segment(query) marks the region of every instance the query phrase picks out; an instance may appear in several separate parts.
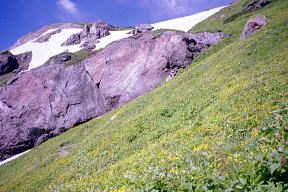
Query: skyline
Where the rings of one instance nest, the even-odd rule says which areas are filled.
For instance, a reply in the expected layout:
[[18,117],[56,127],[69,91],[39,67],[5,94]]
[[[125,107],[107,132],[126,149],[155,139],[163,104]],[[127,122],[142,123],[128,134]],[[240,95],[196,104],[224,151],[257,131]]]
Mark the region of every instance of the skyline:
[[141,23],[150,23],[150,24],[175,18],[190,15],[209,9],[230,4],[231,0],[224,0],[212,2],[208,0],[125,0],[108,0],[101,2],[96,2],[92,0],[40,0],[29,0],[29,4],[26,0],[12,0],[10,1],[5,1],[0,8],[1,13],[0,20],[0,50],[6,49],[13,45],[16,41],[16,40],[30,32],[34,32],[44,26],[50,24],[62,22],[92,22],[96,20],[102,20],[107,23],[117,26],[134,26]]

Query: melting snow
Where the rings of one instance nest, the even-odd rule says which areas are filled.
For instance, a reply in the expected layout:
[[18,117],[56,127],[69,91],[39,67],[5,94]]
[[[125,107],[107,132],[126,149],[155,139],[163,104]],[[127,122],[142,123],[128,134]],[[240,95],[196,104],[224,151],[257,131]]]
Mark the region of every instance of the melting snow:
[[67,47],[61,47],[61,44],[67,40],[72,34],[78,33],[83,29],[61,29],[63,30],[59,33],[52,35],[48,42],[41,43],[33,42],[35,39],[20,46],[12,50],[11,49],[11,53],[17,55],[25,52],[32,51],[32,59],[29,65],[29,69],[27,70],[30,70],[39,66],[43,65],[49,58],[53,56],[61,53],[68,49],[69,52],[75,52],[80,50],[81,49],[79,45],[75,45]]
[[[32,42],[36,40],[34,39],[14,49],[10,50],[12,54],[16,54],[15,55],[30,51],[32,51],[32,60],[29,65],[29,70],[40,66],[44,64],[49,58],[53,56],[61,53],[67,50],[72,53],[81,50],[80,45],[82,44],[61,47],[62,42],[63,43],[73,34],[79,33],[83,29],[75,28],[70,29],[62,29],[60,33],[52,35],[48,42],[40,43]],[[189,16],[170,20],[153,24],[154,30],[161,29],[174,29],[178,30],[187,31],[191,29],[195,25],[200,22],[219,11],[224,7],[217,8],[202,12]],[[107,36],[103,38],[99,39],[100,43],[96,44],[96,50],[105,47],[109,44],[115,41],[131,36],[130,34],[126,34],[130,31],[110,31],[111,35]],[[58,29],[51,29],[41,35],[41,36],[54,31]]]
[[194,26],[205,19],[221,10],[221,9],[225,7],[226,6],[222,7],[211,9],[207,11],[201,12],[190,16],[178,18],[170,20],[157,23],[151,25],[154,27],[154,30],[161,29],[170,29],[181,30],[187,32]]

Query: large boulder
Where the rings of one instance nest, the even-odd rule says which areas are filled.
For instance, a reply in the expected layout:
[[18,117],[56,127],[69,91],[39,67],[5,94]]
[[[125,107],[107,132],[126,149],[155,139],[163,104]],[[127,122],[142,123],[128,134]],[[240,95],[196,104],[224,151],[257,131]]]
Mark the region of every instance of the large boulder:
[[246,24],[244,29],[240,36],[240,39],[245,39],[249,37],[254,33],[260,29],[268,23],[268,19],[264,16],[258,16],[249,20],[248,21]]
[[257,10],[262,8],[271,3],[271,0],[255,0],[257,1],[253,1],[247,4],[244,9],[246,11],[253,10]]
[[80,64],[73,66],[66,67],[63,65],[46,65],[42,67],[19,75],[15,78],[11,80],[5,88],[0,88],[0,161],[13,155],[33,147],[41,143],[51,137],[55,136],[76,125],[103,114],[104,111],[103,100],[98,88],[83,66]]
[[104,23],[106,22],[100,21],[96,21],[96,22],[84,26],[83,30],[79,33],[74,34],[69,37],[61,46],[63,47],[66,46],[79,44],[83,41],[85,41],[85,43],[80,46],[84,47],[84,48],[89,46],[94,45],[98,42],[97,40],[106,36],[110,35],[110,31],[114,30],[114,27],[111,25]]
[[4,51],[6,52],[1,52],[0,55],[0,75],[3,75],[11,72],[19,67],[19,64],[16,58],[13,54],[8,51]]
[[105,22],[101,21],[97,21],[89,25],[87,25],[81,33],[81,39],[99,39],[104,37],[110,35],[110,32],[108,31],[112,31],[114,29],[112,25],[106,24]]
[[41,43],[48,42],[52,36],[61,32],[61,29],[55,29],[55,30],[44,35],[34,41],[36,43]]
[[151,90],[171,76],[173,77],[179,68],[189,65],[194,58],[199,54],[204,51],[210,46],[216,43],[229,35],[222,33],[204,33],[194,34],[178,32],[166,32],[158,38],[148,33],[144,33],[140,38],[129,38],[118,41],[105,48],[95,56],[83,61],[84,66],[95,82],[99,87],[102,95],[106,103],[106,110],[108,111],[126,103],[132,99],[142,95]]
[[81,38],[79,33],[78,33],[71,35],[65,42],[60,45],[63,47],[72,45],[76,45],[81,43]]
[[134,34],[136,34],[134,35],[141,33],[145,33],[153,30],[154,27],[152,25],[148,24],[138,24],[140,25],[136,25],[135,28],[136,29],[134,29],[129,33]]

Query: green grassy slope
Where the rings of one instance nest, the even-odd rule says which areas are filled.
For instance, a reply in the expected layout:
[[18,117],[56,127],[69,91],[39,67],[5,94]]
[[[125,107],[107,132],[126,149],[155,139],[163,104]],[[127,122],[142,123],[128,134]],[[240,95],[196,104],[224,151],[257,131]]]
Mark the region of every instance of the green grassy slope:
[[[196,26],[192,31],[200,31],[204,30],[232,32],[238,35],[225,40],[197,58],[188,69],[169,82],[159,87],[150,93],[108,114],[72,129],[60,136],[49,140],[18,159],[0,167],[0,191],[154,191],[281,191],[288,190],[288,145],[287,141],[288,133],[288,32],[288,0],[276,0],[271,4],[260,10],[242,15],[231,22],[225,24],[220,20],[206,21]],[[238,38],[247,20],[256,15],[266,15],[270,20],[269,24],[256,33],[250,38],[242,41]],[[222,11],[228,17],[241,12],[241,6],[245,1],[240,1]],[[57,154],[65,145],[71,153],[63,155]]]

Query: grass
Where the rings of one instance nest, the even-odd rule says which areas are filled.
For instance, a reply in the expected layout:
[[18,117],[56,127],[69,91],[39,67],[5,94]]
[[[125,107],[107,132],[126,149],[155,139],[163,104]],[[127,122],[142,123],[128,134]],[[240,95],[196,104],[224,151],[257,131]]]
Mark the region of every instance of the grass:
[[[288,32],[288,1],[278,0],[260,10],[251,13],[249,17],[241,16],[233,21],[225,24],[221,21],[204,21],[191,30],[199,32],[203,30],[217,31],[221,28],[225,32],[237,34],[210,48],[208,52],[199,56],[188,69],[170,81],[144,96],[101,117],[76,127],[57,137],[51,139],[19,158],[0,167],[0,191],[143,191],[257,191],[287,191],[288,159],[288,93]],[[248,39],[242,41],[238,38],[247,20],[252,17],[259,14],[268,16],[270,23]],[[236,14],[240,9],[244,1],[240,1],[232,5],[229,13],[226,7],[222,12],[231,15]],[[58,153],[62,146],[72,146],[68,155],[59,156]]]
[[4,87],[9,80],[8,78],[6,79],[0,80],[0,87]]
[[89,58],[90,57],[91,57],[103,49],[99,49],[94,51],[90,51],[83,49],[79,51],[73,53],[72,59],[66,62],[65,63],[66,67],[67,66],[78,64],[85,59]]
[[157,38],[161,36],[164,32],[171,31],[183,32],[183,31],[171,29],[156,29],[158,30],[154,30],[150,32],[149,33],[153,35]]
[[93,51],[91,51],[83,49],[78,51],[77,52],[71,53],[61,53],[57,55],[53,56],[50,58],[49,59],[44,65],[50,63],[48,62],[52,59],[54,59],[61,56],[61,55],[65,55],[68,54],[72,56],[71,60],[70,60],[66,62],[63,63],[67,66],[74,65],[78,64],[85,59],[89,58],[90,57],[91,57],[96,54],[100,51],[104,49],[100,49]]
[[131,30],[133,30],[133,27],[114,27],[114,30],[117,31]]

